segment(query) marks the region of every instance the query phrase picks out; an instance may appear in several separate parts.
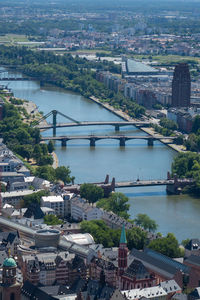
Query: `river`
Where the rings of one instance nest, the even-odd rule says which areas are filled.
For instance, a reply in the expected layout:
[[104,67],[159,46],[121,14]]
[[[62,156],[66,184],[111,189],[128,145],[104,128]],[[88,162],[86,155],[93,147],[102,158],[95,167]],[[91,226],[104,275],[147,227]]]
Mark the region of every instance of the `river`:
[[[115,177],[117,181],[123,180],[150,179],[162,179],[166,178],[167,171],[171,169],[171,164],[176,153],[171,149],[159,142],[155,142],[153,147],[148,147],[146,140],[133,140],[126,142],[126,147],[119,147],[119,141],[107,140],[98,141],[95,148],[89,146],[89,141],[83,141],[78,140],[68,142],[67,147],[62,149],[60,141],[55,144],[55,151],[58,157],[60,165],[65,165],[70,167],[72,174],[76,177],[75,182],[98,182],[103,181],[107,173],[111,177]],[[149,187],[139,188],[119,189],[129,197],[131,219],[139,213],[146,213],[159,224],[158,231],[165,235],[169,232],[173,232],[180,241],[187,238],[198,238],[200,229],[199,219],[200,215],[200,200],[187,195],[175,196],[168,196],[165,191],[165,187]],[[108,111],[80,95],[65,91],[55,87],[40,87],[39,83],[32,81],[10,81],[9,86],[13,91],[15,96],[24,99],[33,101],[37,104],[39,111],[43,111],[45,114],[55,109],[79,121],[106,121],[119,120],[119,118]],[[64,128],[57,130],[57,135],[61,135],[100,134],[115,134],[114,127],[110,126],[94,127],[84,127],[68,129]],[[121,133],[133,135],[142,135],[146,134],[132,126],[121,128]],[[68,122],[62,117],[58,116],[58,122]],[[44,135],[51,135],[52,131],[44,131]],[[46,121],[52,122],[52,118]],[[7,82],[2,82],[2,84],[7,84]]]

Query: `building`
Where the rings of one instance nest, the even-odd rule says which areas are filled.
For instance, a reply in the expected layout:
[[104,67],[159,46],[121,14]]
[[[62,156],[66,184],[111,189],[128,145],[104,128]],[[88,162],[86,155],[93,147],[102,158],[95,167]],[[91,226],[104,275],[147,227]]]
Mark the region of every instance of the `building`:
[[96,207],[96,206],[89,203],[84,199],[83,199],[76,197],[77,198],[73,198],[71,202],[71,218],[77,221],[86,220],[86,221],[97,220],[101,219],[103,214],[102,210]]
[[189,68],[188,64],[184,63],[179,63],[181,64],[176,65],[174,72],[172,83],[172,106],[175,107],[189,107],[190,105],[191,84],[191,82]]
[[95,244],[94,240],[91,234],[87,233],[77,233],[75,234],[69,234],[63,235],[63,238],[67,239],[66,240],[76,244],[83,245],[87,246]]
[[144,267],[143,263],[137,260],[133,260],[133,261],[122,275],[120,278],[120,290],[136,289],[140,288],[140,289],[148,287],[156,286],[156,282],[155,277],[152,272],[149,272],[145,266]]
[[65,213],[64,201],[62,197],[60,196],[43,196],[41,199],[41,205],[45,207],[48,207],[54,210],[56,215],[62,217],[64,217]]
[[16,256],[17,254],[17,247],[20,243],[20,239],[18,231],[15,231],[11,232],[0,232],[0,245],[1,247],[4,246],[6,250],[7,254],[9,251],[12,256]]
[[6,258],[3,264],[3,268],[2,281],[1,285],[0,298],[3,300],[9,300],[7,299],[14,300],[20,300],[21,298],[20,294],[21,292],[21,284],[17,282],[16,277],[17,264],[13,258],[9,257],[10,258]]
[[25,196],[33,194],[33,193],[37,191],[29,190],[16,190],[18,191],[5,192],[1,193],[2,203],[2,208],[5,204],[9,204],[13,206],[15,207],[13,208],[19,208],[21,207],[21,203],[24,197]]
[[152,67],[148,65],[135,60],[124,57],[122,59],[122,75],[123,77],[130,76],[135,76],[142,75],[144,76],[157,75],[161,73],[159,70]]
[[61,252],[59,253],[39,253],[35,255],[22,255],[22,261],[21,268],[24,280],[27,280],[36,285],[41,284],[45,286],[48,285],[52,285],[56,283],[61,284],[72,284],[78,277],[85,279],[87,273],[87,269],[83,259],[72,253],[66,252]]
[[100,281],[102,274],[105,276],[105,282],[111,286],[113,287],[117,287],[118,283],[118,269],[114,262],[102,258],[98,258],[94,257],[91,262],[89,268],[89,278],[93,280],[97,280]]

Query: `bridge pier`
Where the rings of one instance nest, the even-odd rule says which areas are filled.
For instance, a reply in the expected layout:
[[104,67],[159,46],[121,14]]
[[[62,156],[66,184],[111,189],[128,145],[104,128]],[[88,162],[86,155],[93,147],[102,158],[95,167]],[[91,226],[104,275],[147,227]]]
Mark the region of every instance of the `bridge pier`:
[[66,139],[62,139],[61,141],[61,145],[62,147],[66,147],[67,145],[67,140]]
[[115,131],[118,132],[120,131],[120,126],[119,125],[115,125]]
[[125,147],[125,138],[123,137],[121,138],[120,139],[120,147]]
[[96,142],[95,138],[90,138],[90,147],[95,147],[95,142]]
[[153,138],[149,138],[148,141],[148,146],[153,146],[154,142]]

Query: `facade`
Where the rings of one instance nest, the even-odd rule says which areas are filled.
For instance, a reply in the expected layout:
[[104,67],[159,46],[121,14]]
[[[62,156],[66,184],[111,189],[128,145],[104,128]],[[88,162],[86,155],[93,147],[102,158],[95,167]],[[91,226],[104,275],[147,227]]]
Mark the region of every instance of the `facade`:
[[156,285],[156,281],[154,276],[153,273],[149,272],[141,262],[137,260],[134,260],[125,271],[120,278],[120,290],[136,289],[140,288],[140,289],[148,287],[151,287]]
[[23,200],[24,196],[32,194],[37,191],[29,190],[16,190],[18,191],[5,192],[1,193],[2,205],[3,207],[5,204],[9,204],[11,205],[15,208],[20,208],[21,206],[21,201]]
[[54,210],[56,215],[59,216],[64,217],[65,213],[64,201],[62,197],[60,196],[43,196],[41,200],[41,205],[45,207],[48,207]]
[[55,283],[62,284],[71,284],[79,277],[86,279],[87,269],[84,260],[74,254],[66,252],[61,252],[59,253],[42,253],[35,255],[22,255],[22,261],[21,268],[24,280],[24,281],[28,280],[35,285],[41,284],[45,286],[55,284]]
[[106,283],[113,287],[117,287],[118,285],[118,269],[113,262],[106,260],[102,258],[93,258],[90,264],[89,269],[89,278],[91,278],[93,280],[98,280],[98,282],[101,278],[102,274],[104,274]]
[[189,107],[190,105],[191,84],[191,82],[189,68],[188,64],[184,63],[179,63],[181,64],[176,65],[174,72],[172,83],[172,106],[175,107]]
[[98,208],[94,205],[90,204],[83,199],[76,197],[77,198],[73,198],[71,202],[71,218],[77,221],[86,220],[88,221],[93,220],[97,220],[101,219],[103,214],[102,210]]
[[16,256],[17,254],[17,247],[20,243],[20,240],[18,231],[15,231],[11,232],[0,232],[0,244],[1,246],[5,246],[7,252],[9,252],[12,256]]

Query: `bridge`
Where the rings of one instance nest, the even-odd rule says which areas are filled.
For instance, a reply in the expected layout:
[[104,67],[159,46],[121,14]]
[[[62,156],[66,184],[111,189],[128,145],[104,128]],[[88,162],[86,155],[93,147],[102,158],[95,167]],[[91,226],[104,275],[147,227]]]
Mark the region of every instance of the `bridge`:
[[79,135],[75,136],[61,136],[47,137],[43,137],[42,136],[41,141],[46,141],[50,140],[55,141],[61,141],[62,148],[67,146],[67,142],[71,140],[88,140],[90,141],[90,145],[91,147],[95,147],[96,143],[96,141],[104,139],[108,139],[119,140],[119,145],[121,146],[125,146],[126,141],[131,140],[137,139],[138,140],[147,140],[148,144],[148,146],[153,146],[155,140],[159,140],[173,142],[173,140],[177,137],[163,137],[148,135],[150,136],[137,136],[119,135]]
[[[101,126],[110,125],[115,127],[115,131],[119,131],[120,127],[123,126],[128,126],[132,125],[138,127],[146,127],[150,125],[150,122],[142,121],[82,121],[75,123],[76,122],[66,123],[56,123],[56,128],[68,127],[85,126]],[[54,128],[54,124],[46,124],[42,125],[38,125],[37,128],[41,129],[40,130],[44,129],[45,130],[49,129]]]
[[[168,171],[167,175],[167,179],[142,180],[136,179],[138,180],[120,181],[116,182],[114,177],[111,181],[110,183],[109,180],[109,175],[106,175],[105,181],[104,182],[96,183],[92,183],[104,189],[104,193],[106,197],[107,196],[117,188],[125,188],[136,187],[157,186],[166,186],[166,189],[167,193],[172,194],[179,194],[185,186],[193,184],[194,180],[190,178],[185,178],[181,179],[176,177],[175,175],[173,179]],[[68,185],[63,188],[66,190],[77,194],[79,193],[81,184],[77,184],[75,185]]]
[[[142,121],[78,121],[56,110],[52,110],[52,111],[45,115],[41,118],[39,120],[35,121],[32,123],[32,127],[36,127],[40,129],[41,130],[45,130],[53,128],[53,136],[57,135],[56,134],[56,129],[59,128],[65,127],[86,126],[95,126],[93,125],[99,126],[106,125],[110,125],[114,126],[116,131],[119,131],[120,127],[123,126],[128,126],[132,125],[138,127],[145,127],[150,125],[150,122]],[[58,123],[57,120],[57,115],[59,115],[71,121],[72,122],[64,123]],[[48,124],[40,123],[45,120],[52,115],[52,124]]]
[[0,77],[0,81],[25,81],[34,80],[32,78],[22,77]]

